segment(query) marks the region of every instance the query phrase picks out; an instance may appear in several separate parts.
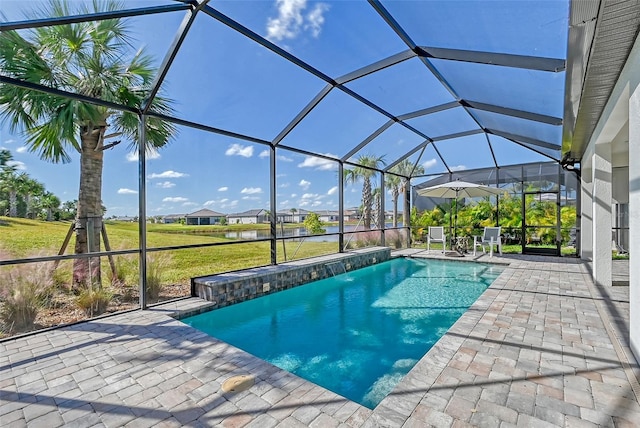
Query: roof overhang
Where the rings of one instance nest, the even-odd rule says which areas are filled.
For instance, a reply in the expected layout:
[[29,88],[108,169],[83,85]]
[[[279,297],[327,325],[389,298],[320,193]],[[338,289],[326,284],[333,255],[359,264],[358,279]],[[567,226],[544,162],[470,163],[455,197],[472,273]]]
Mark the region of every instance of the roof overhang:
[[580,162],[603,111],[624,66],[640,30],[640,0],[602,0],[594,1],[572,0],[570,6],[570,26],[568,42],[562,157],[565,164]]

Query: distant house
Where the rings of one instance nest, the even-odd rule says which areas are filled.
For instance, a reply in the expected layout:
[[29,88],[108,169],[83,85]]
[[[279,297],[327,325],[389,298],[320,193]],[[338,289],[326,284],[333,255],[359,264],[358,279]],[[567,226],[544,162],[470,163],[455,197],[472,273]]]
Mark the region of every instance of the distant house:
[[123,216],[119,216],[112,219],[115,221],[126,222],[135,222],[139,219],[137,217]]
[[267,210],[261,209],[254,209],[243,212],[231,214],[227,215],[228,224],[248,224],[269,223],[269,217],[267,214]]
[[[335,222],[339,221],[340,216],[339,211],[335,210],[320,210],[315,212],[319,215],[319,217],[320,221],[325,222]],[[345,221],[349,220],[349,215],[345,212],[344,216],[343,217]]]
[[221,213],[217,212],[207,209],[202,209],[195,212],[185,215],[187,225],[209,225],[220,224],[222,220],[227,217],[226,214]]
[[186,219],[186,214],[172,214],[168,215],[165,215],[162,220],[163,223],[166,224],[178,223]]
[[345,208],[344,210],[345,220],[348,221],[359,220],[361,217],[361,213],[359,208],[358,207],[355,207],[351,208]]
[[300,223],[304,222],[304,221],[311,211],[310,211],[303,209],[297,209],[294,213],[290,211],[289,210],[290,214],[291,221],[289,222],[296,223]]

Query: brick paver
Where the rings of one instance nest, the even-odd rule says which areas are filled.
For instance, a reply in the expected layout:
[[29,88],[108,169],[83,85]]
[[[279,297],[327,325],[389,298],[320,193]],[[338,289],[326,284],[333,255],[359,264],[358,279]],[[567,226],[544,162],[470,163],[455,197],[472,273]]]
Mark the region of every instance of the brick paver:
[[[563,426],[567,427],[640,426],[640,408],[634,387],[639,373],[628,347],[628,287],[598,288],[591,282],[587,266],[578,259],[516,256],[480,256],[480,260],[506,264],[504,272],[468,311],[373,411],[264,362],[171,318],[177,310],[194,310],[203,303],[195,298],[153,309],[121,314],[0,343],[0,426],[116,426],[139,427],[164,426],[285,427],[362,427]],[[238,393],[224,393],[220,387],[225,380],[241,373],[255,377],[254,387]],[[438,255],[412,252],[414,257]]]

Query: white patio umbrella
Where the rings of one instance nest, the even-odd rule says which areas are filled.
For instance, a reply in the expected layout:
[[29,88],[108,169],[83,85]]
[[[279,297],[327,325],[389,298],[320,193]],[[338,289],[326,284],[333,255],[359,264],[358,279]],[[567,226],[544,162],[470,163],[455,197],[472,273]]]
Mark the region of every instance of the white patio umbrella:
[[[457,180],[450,182],[444,183],[433,186],[420,189],[417,190],[417,194],[421,196],[442,198],[455,199],[457,203],[459,197],[468,198],[481,197],[501,194],[504,191],[500,189],[479,184]],[[458,211],[456,202],[456,207],[454,221],[454,242],[456,238],[457,218]]]

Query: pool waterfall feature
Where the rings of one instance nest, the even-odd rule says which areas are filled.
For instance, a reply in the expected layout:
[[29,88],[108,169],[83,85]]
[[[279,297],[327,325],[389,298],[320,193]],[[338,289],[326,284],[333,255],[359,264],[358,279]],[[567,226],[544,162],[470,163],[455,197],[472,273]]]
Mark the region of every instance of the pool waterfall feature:
[[371,248],[352,250],[347,252],[282,263],[281,264],[254,268],[214,275],[191,278],[191,293],[193,297],[199,297],[213,303],[218,307],[223,307],[294,287],[379,263],[391,259],[391,250],[387,247],[371,247]]

